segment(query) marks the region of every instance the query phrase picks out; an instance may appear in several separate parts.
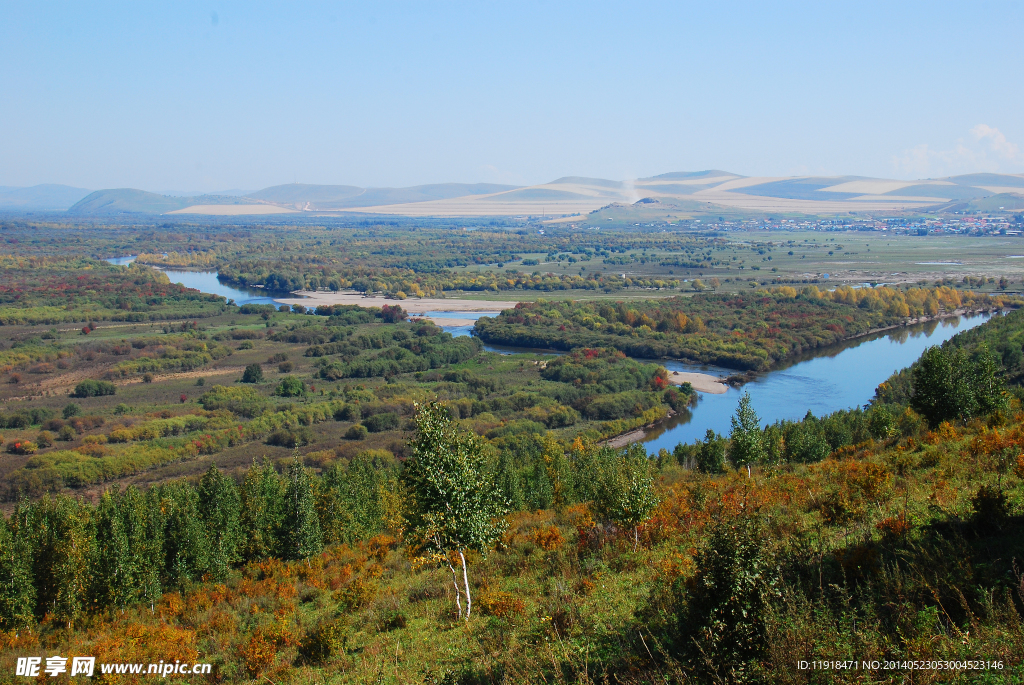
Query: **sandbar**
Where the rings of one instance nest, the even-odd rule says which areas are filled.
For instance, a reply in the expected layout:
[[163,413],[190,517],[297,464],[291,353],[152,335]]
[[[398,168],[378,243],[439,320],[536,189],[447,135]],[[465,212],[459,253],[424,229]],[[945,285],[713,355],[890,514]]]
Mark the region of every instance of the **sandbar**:
[[688,381],[697,391],[713,394],[724,394],[727,390],[727,386],[717,377],[707,374],[691,372],[685,372],[669,371],[669,382],[678,386]]
[[[399,305],[412,314],[422,314],[429,311],[444,312],[494,312],[514,308],[517,301],[497,301],[444,298],[417,298],[411,297],[404,300],[390,299],[380,296],[367,296],[362,293],[351,291],[296,291],[294,294],[302,298],[282,298],[274,300],[284,304],[298,304],[308,307],[339,304],[346,305],[356,305],[364,307],[380,307],[384,305]],[[461,324],[444,324],[448,325],[463,325]]]

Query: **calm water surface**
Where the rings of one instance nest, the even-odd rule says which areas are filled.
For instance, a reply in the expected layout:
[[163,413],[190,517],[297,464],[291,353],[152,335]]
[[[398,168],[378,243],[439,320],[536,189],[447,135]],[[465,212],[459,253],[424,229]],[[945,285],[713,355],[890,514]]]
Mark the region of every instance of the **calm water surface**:
[[[765,425],[782,419],[795,420],[802,418],[809,410],[818,416],[867,404],[873,398],[876,387],[894,372],[911,364],[927,347],[944,342],[957,333],[974,327],[989,319],[990,315],[985,314],[969,317],[958,317],[916,325],[872,338],[866,338],[834,347],[763,375],[739,389],[730,388],[724,395],[702,393],[697,407],[666,422],[650,433],[644,441],[649,452],[655,453],[661,448],[672,450],[678,442],[690,443],[703,437],[708,427],[726,436],[731,428],[730,420],[743,393],[749,391],[753,406]],[[697,371],[719,375],[732,373],[725,369],[687,365],[679,362],[665,361],[666,368],[678,371]]]
[[[275,304],[275,300],[259,288],[241,289],[224,284],[218,280],[216,271],[184,271],[168,269],[159,269],[167,274],[171,281],[202,292],[220,295],[233,300],[239,305],[246,304]],[[106,259],[109,263],[119,265],[128,265],[136,259],[135,255]]]

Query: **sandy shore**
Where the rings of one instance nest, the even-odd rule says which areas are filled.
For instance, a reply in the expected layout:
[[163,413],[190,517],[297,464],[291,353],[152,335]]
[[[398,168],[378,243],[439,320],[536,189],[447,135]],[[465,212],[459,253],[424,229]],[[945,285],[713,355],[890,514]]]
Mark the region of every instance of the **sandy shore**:
[[688,381],[697,391],[715,394],[724,394],[727,390],[727,386],[718,378],[708,374],[688,372],[683,372],[669,371],[669,382],[678,386]]
[[436,317],[425,317],[438,326],[471,326],[476,323],[476,319],[460,318]]
[[274,300],[284,304],[299,304],[308,307],[337,304],[373,307],[398,304],[412,314],[422,314],[429,311],[485,312],[495,312],[515,307],[517,301],[493,301],[447,298],[408,298],[404,300],[387,299],[382,296],[367,296],[357,292],[303,291],[296,291],[302,298],[282,298]]

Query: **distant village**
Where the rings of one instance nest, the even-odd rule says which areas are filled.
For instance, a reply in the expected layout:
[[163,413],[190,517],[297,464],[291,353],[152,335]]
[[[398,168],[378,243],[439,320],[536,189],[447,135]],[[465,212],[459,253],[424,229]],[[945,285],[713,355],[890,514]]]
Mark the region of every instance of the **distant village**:
[[779,219],[723,221],[718,222],[697,220],[677,224],[697,228],[726,231],[779,230],[829,231],[882,231],[897,235],[957,234],[976,236],[991,235],[1021,236],[1024,231],[1024,213],[1013,216],[1003,215],[968,215],[938,218],[881,218],[805,219]]

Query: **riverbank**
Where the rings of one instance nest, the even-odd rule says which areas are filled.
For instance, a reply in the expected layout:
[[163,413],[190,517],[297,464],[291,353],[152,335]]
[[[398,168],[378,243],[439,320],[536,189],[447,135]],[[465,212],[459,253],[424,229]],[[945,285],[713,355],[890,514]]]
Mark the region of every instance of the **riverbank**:
[[727,390],[727,386],[720,378],[707,374],[692,372],[687,372],[669,371],[669,382],[675,385],[681,385],[684,383],[690,383],[693,388],[698,391],[714,394],[724,394]]
[[[491,312],[514,308],[517,301],[475,300],[456,298],[408,298],[404,300],[391,299],[380,296],[374,296],[352,291],[294,291],[293,295],[301,296],[297,298],[279,298],[275,301],[288,305],[299,304],[308,307],[315,307],[319,305],[356,305],[364,307],[380,307],[384,305],[400,305],[412,315],[423,315],[431,311],[460,312]],[[470,325],[461,323],[451,324],[442,325]],[[433,320],[438,323],[438,319]]]

